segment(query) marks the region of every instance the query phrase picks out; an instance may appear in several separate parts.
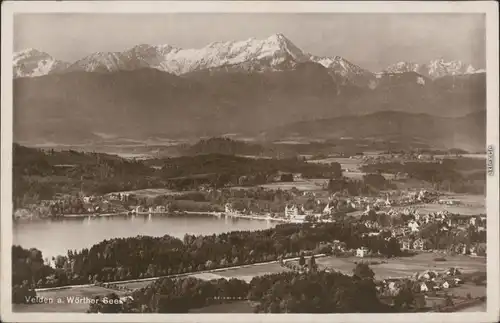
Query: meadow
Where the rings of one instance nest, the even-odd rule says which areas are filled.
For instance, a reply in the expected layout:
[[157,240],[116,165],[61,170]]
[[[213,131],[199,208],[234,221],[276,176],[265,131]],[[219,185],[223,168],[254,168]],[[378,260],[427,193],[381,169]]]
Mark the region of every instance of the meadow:
[[450,205],[435,203],[427,203],[416,206],[420,211],[422,213],[430,213],[442,211],[447,211],[454,214],[469,215],[475,215],[486,214],[486,200],[485,196],[481,195],[459,194],[448,194],[440,199],[451,200],[458,200],[462,204],[454,205]]
[[467,307],[469,308],[462,309],[456,312],[484,312],[487,310],[486,307],[486,302],[484,302],[482,303],[472,307]]
[[365,258],[352,257],[344,258],[339,258],[334,256],[318,258],[316,262],[320,268],[328,268],[350,275],[356,266],[355,262],[368,261],[377,261],[381,262],[383,260],[387,262],[369,266],[374,271],[376,279],[381,279],[405,277],[411,276],[417,272],[421,273],[426,270],[443,271],[451,267],[455,267],[464,272],[486,271],[486,259],[481,257],[471,257],[459,255],[453,256],[445,256],[446,261],[438,262],[434,261],[434,259],[443,255],[428,252],[419,254],[412,257],[404,257],[389,259]]
[[278,182],[261,185],[259,187],[272,190],[290,190],[295,188],[301,191],[318,191],[323,190],[323,185],[327,185],[327,180],[319,179],[313,179],[309,180],[298,180],[291,182]]
[[[289,271],[289,269],[281,267],[278,263],[261,263],[263,264],[247,265],[230,269],[217,269],[210,272],[205,272],[189,274],[183,274],[182,277],[191,277],[205,280],[222,279],[220,278],[228,279],[235,278],[244,280],[250,282],[253,277],[269,274],[280,273],[284,271]],[[137,289],[142,288],[150,284],[154,280],[143,280],[145,281],[140,281],[120,283],[117,284],[129,289]]]
[[287,268],[283,268],[280,264],[276,263],[267,263],[263,264],[248,266],[220,271],[215,274],[227,278],[235,278],[244,280],[250,282],[253,277],[279,273],[286,271],[291,271]]
[[227,303],[210,305],[202,308],[189,310],[189,313],[253,313],[253,307],[252,302],[248,301],[234,301]]
[[455,297],[466,298],[468,293],[469,294],[470,294],[472,298],[485,297],[487,296],[487,290],[486,286],[478,285],[476,285],[472,283],[467,283],[456,287],[455,287],[450,291]]
[[134,195],[140,198],[153,198],[158,196],[171,195],[180,195],[189,193],[191,193],[187,191],[179,192],[164,188],[151,188],[149,189],[144,189],[128,191],[117,192],[109,193],[109,195],[114,194],[129,194]]
[[342,157],[332,157],[330,158],[321,159],[315,160],[308,160],[309,164],[310,163],[329,164],[335,162],[339,163],[340,164],[342,169],[345,169],[351,171],[359,171],[360,167],[363,163],[363,160],[359,158],[353,158],[353,159]]

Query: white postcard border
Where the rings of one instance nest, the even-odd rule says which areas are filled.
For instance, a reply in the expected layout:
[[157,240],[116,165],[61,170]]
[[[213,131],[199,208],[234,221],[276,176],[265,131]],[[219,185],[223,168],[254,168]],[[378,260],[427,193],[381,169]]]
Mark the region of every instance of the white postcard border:
[[[500,263],[498,203],[499,199],[498,124],[499,113],[498,106],[498,67],[498,3],[493,1],[447,2],[411,2],[373,1],[361,2],[271,1],[83,1],[76,2],[46,1],[9,1],[2,3],[2,51],[1,168],[1,281],[1,319],[7,322],[133,322],[139,321],[158,322],[170,321],[175,322],[249,322],[329,322],[333,321],[352,322],[372,321],[377,322],[497,322],[500,318],[499,309],[500,299],[499,295]],[[230,13],[242,12],[251,13],[279,12],[284,13],[302,12],[317,13],[325,12],[348,13],[480,13],[486,14],[487,47],[487,144],[494,146],[495,157],[493,163],[495,175],[488,177],[487,188],[487,246],[488,250],[487,269],[487,312],[465,313],[379,314],[139,314],[29,313],[13,313],[11,302],[11,283],[12,207],[12,92],[13,14],[18,13],[54,13],[57,12],[88,13],[165,13],[169,12]]]

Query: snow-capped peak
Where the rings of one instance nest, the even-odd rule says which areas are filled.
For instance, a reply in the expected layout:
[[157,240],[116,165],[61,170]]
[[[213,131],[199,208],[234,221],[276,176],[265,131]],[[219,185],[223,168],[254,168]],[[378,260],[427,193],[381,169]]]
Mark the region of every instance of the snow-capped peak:
[[200,49],[183,49],[168,45],[159,45],[153,46],[144,44],[138,45],[124,52],[96,53],[88,56],[72,65],[71,69],[78,69],[88,71],[98,71],[105,72],[142,67],[149,67],[179,75],[198,70],[249,63],[253,64],[252,70],[262,70],[255,65],[262,63],[265,68],[273,68],[290,60],[299,61],[306,59],[302,51],[282,34],[274,34],[265,39],[259,40],[252,38],[240,41],[223,41],[213,42]]
[[384,72],[387,73],[395,73],[412,72],[416,72],[419,70],[420,66],[419,64],[412,62],[399,62],[389,66]]
[[29,48],[24,50],[13,53],[13,73],[14,77],[32,77],[61,72],[69,66],[69,64],[55,59],[47,53],[31,48]]
[[[335,79],[341,83],[348,83],[365,86],[370,84],[383,76],[374,74],[338,56],[320,57],[305,53],[289,39],[279,32],[265,38],[257,39],[253,37],[245,40],[233,40],[212,42],[204,47],[196,49],[184,49],[167,44],[159,45],[140,44],[122,52],[97,52],[81,59],[71,65],[54,59],[48,54],[32,48],[14,53],[14,77],[36,76],[65,71],[111,72],[122,70],[131,70],[144,67],[153,68],[178,75],[201,70],[221,69],[226,70],[236,69],[251,72],[273,71],[294,68],[298,62],[313,62],[324,66]],[[383,73],[392,73],[415,72],[431,79],[447,75],[469,74],[479,72],[475,68],[460,61],[448,61],[440,58],[425,64],[420,64],[412,62],[399,62],[388,67]]]
[[426,64],[421,64],[410,62],[400,62],[389,66],[384,72],[389,73],[394,73],[415,72],[429,78],[433,79],[449,75],[459,75],[476,73],[476,69],[472,65],[463,63],[462,61],[456,60],[452,60],[448,61],[443,58],[437,58],[439,59],[432,60]]
[[84,58],[79,60],[70,66],[69,70],[73,71],[77,71],[82,70],[89,72],[108,72],[128,69],[125,62],[122,58],[122,54],[118,52],[96,52]]
[[429,75],[434,78],[440,77],[448,75],[453,75],[470,74],[475,72],[475,68],[472,65],[463,63],[462,61],[456,60],[446,61],[442,58],[435,60],[433,60],[427,64],[428,72]]
[[309,60],[320,64],[329,70],[336,80],[342,83],[349,83],[361,86],[369,86],[376,76],[372,73],[358,66],[339,56],[326,57],[322,57],[310,55]]
[[[290,60],[300,61],[307,59],[302,51],[280,32],[260,40],[252,38],[240,41],[225,41],[213,42],[202,48],[196,49],[183,49],[168,45],[155,45],[141,44],[122,52],[96,52],[73,63],[68,70],[79,70],[93,72],[107,72],[125,69],[126,70],[142,67],[150,67],[176,74],[182,74],[198,70],[230,65],[235,65],[250,62],[264,61],[270,67],[276,66]],[[34,49],[28,49],[17,54],[20,58],[27,55],[40,57],[40,53]],[[43,75],[42,70],[35,75]]]
[[253,37],[245,40],[234,40],[212,42],[204,47],[196,49],[184,49],[169,45],[157,45],[139,44],[123,52],[97,52],[79,60],[69,67],[67,71],[109,72],[121,70],[129,70],[144,67],[153,68],[178,75],[201,70],[221,69],[226,70],[240,70],[251,72],[273,71],[294,68],[297,63],[310,61],[323,65],[338,82],[345,83],[367,83],[366,77],[373,77],[371,73],[338,56],[326,57],[318,57],[305,53],[289,39],[281,33],[275,33],[265,38],[257,39]]
[[267,38],[267,40],[270,45],[274,45],[278,47],[280,49],[285,51],[295,59],[300,60],[304,58],[304,53],[287,38],[282,34],[280,33],[276,33]]

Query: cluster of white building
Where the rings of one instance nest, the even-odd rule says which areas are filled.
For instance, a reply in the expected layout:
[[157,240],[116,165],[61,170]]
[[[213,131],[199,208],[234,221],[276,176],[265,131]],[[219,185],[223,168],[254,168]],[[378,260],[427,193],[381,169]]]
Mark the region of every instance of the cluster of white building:
[[376,288],[379,293],[393,296],[397,295],[402,287],[407,284],[408,280],[412,283],[414,287],[413,290],[417,290],[423,293],[435,291],[445,290],[459,285],[463,283],[462,279],[459,278],[460,273],[458,269],[454,268],[451,268],[442,272],[427,270],[423,272],[419,273],[418,272],[407,278],[391,278],[385,279],[378,283]]

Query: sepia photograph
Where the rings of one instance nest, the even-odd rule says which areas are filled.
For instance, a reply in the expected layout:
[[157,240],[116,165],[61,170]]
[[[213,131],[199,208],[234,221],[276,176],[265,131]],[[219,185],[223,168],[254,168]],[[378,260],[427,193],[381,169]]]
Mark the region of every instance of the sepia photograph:
[[499,306],[498,133],[498,4],[491,2],[435,3],[261,2],[143,2],[138,1],[48,2],[5,2],[2,7],[2,81],[1,308],[2,322],[112,322],[140,320],[191,322],[267,321],[272,322],[374,321],[493,322],[500,320]]

